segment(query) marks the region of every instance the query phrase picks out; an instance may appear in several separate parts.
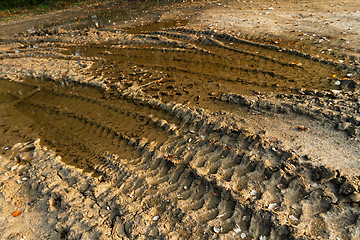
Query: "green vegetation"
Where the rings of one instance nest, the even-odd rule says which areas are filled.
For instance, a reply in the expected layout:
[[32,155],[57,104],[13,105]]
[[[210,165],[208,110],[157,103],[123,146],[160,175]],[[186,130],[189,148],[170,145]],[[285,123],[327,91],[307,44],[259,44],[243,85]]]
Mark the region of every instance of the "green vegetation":
[[28,0],[0,0],[0,10],[5,10],[25,7],[26,8],[36,7],[45,8],[49,7],[60,8],[65,6],[66,5],[76,2],[78,2],[78,0]]
[[70,9],[74,7],[84,5],[91,4],[99,0],[0,0],[0,22],[13,20],[14,19],[23,18],[27,16],[44,14],[53,11],[61,10],[66,9]]

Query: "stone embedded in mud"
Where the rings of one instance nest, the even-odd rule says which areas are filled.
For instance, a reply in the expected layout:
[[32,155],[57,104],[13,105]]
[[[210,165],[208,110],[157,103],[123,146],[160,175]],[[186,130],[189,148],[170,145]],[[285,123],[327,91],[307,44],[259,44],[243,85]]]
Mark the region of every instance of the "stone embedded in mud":
[[10,168],[11,171],[15,171],[18,167],[19,166],[15,165]]
[[293,221],[294,222],[300,221],[293,215],[289,215],[289,220]]
[[355,192],[350,195],[350,199],[355,202],[360,202],[360,193],[359,192]]
[[345,181],[340,187],[340,191],[339,191],[341,194],[348,195],[354,192],[355,191],[355,187],[348,181]]
[[222,231],[222,227],[215,227],[214,225],[213,230],[215,233],[220,233]]
[[19,180],[17,180],[18,185],[19,184],[21,184],[25,181]]
[[314,236],[320,236],[324,235],[324,232],[326,228],[326,224],[322,218],[320,217],[316,217],[314,218],[313,218],[308,226],[307,233],[308,234]]
[[242,231],[240,227],[241,226],[236,225],[236,229],[235,227],[233,230],[235,233],[236,234],[242,233],[240,232]]
[[358,127],[349,127],[346,131],[351,137],[355,137],[360,135],[360,128]]
[[[17,173],[19,176],[24,175],[27,173],[30,167],[27,165],[20,165],[17,169]],[[24,181],[26,181],[26,179],[21,179]]]
[[343,123],[339,123],[337,127],[338,129],[339,130],[343,131],[347,129],[351,126],[351,123],[349,122],[341,122]]
[[85,182],[84,182],[80,184],[79,187],[79,191],[83,193],[88,189],[89,185],[89,183]]
[[271,210],[273,210],[277,207],[277,203],[273,203],[275,204],[269,204],[268,208]]
[[54,197],[50,197],[48,201],[49,209],[50,212],[52,212],[56,210],[56,199]]
[[119,236],[120,237],[127,237],[127,235],[125,231],[125,227],[123,223],[122,223],[120,218],[118,216],[116,219],[115,227],[114,225],[114,230],[115,234]]
[[300,131],[308,131],[309,129],[307,127],[303,126],[299,126],[296,128]]

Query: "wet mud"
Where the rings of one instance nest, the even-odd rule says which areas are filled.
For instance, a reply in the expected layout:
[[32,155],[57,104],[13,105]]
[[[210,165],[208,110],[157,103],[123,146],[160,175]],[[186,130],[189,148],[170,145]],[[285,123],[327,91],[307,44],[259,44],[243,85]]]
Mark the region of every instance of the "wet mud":
[[[68,163],[84,168],[100,161],[102,158],[96,158],[96,154],[92,153],[92,149],[97,151],[122,152],[124,158],[131,158],[136,151],[127,142],[132,141],[139,141],[145,137],[149,141],[155,141],[157,146],[163,144],[171,135],[172,130],[177,132],[176,128],[171,128],[170,123],[165,124],[156,119],[178,123],[179,121],[166,116],[153,106],[141,106],[137,103],[130,100],[118,98],[112,101],[102,89],[90,86],[85,87],[75,83],[69,83],[62,84],[49,80],[26,79],[20,83],[1,80],[1,88],[5,97],[3,103],[4,113],[4,120],[10,125],[16,119],[29,119],[22,126],[24,139],[30,139],[36,136],[42,136],[46,143],[63,154],[63,158],[67,159]],[[20,126],[13,126],[8,129],[8,125],[3,125],[3,134],[10,137],[14,135],[12,128],[16,129]],[[27,133],[24,128],[31,131]],[[166,126],[170,129],[165,130]]]
[[[14,38],[12,44],[4,44],[0,68],[0,123],[2,159],[1,172],[5,174],[3,180],[10,184],[17,180],[24,192],[33,192],[23,198],[32,203],[39,214],[49,214],[48,231],[36,233],[50,238],[79,239],[263,239],[356,239],[360,238],[359,225],[360,119],[359,70],[356,66],[275,45],[246,40],[234,34],[216,30],[198,30],[185,26],[189,21],[174,19],[112,30],[102,26],[90,26],[86,29],[53,29]],[[3,183],[4,199],[12,197]]]

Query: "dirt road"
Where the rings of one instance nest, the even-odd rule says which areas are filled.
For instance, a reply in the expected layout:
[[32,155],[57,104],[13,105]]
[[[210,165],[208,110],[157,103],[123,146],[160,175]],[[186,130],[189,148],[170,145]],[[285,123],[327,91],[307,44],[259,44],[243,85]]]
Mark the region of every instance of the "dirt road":
[[0,52],[0,146],[2,150],[0,173],[0,219],[1,239],[296,239],[359,239],[360,112],[359,83],[359,7],[357,1],[310,2],[304,1],[159,1],[144,1],[140,4],[129,2],[109,2],[71,11],[58,12],[2,24]]

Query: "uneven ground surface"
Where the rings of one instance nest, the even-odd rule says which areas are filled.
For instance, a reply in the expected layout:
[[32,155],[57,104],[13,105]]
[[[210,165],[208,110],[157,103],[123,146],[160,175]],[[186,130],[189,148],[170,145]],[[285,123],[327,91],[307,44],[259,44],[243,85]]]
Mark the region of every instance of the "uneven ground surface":
[[117,2],[109,2],[82,9],[49,14],[1,24],[0,29],[0,129],[1,135],[0,190],[0,239],[300,239],[360,239],[359,181],[360,169],[359,27],[360,13],[357,1],[344,1],[201,1],[185,2],[169,1]]

